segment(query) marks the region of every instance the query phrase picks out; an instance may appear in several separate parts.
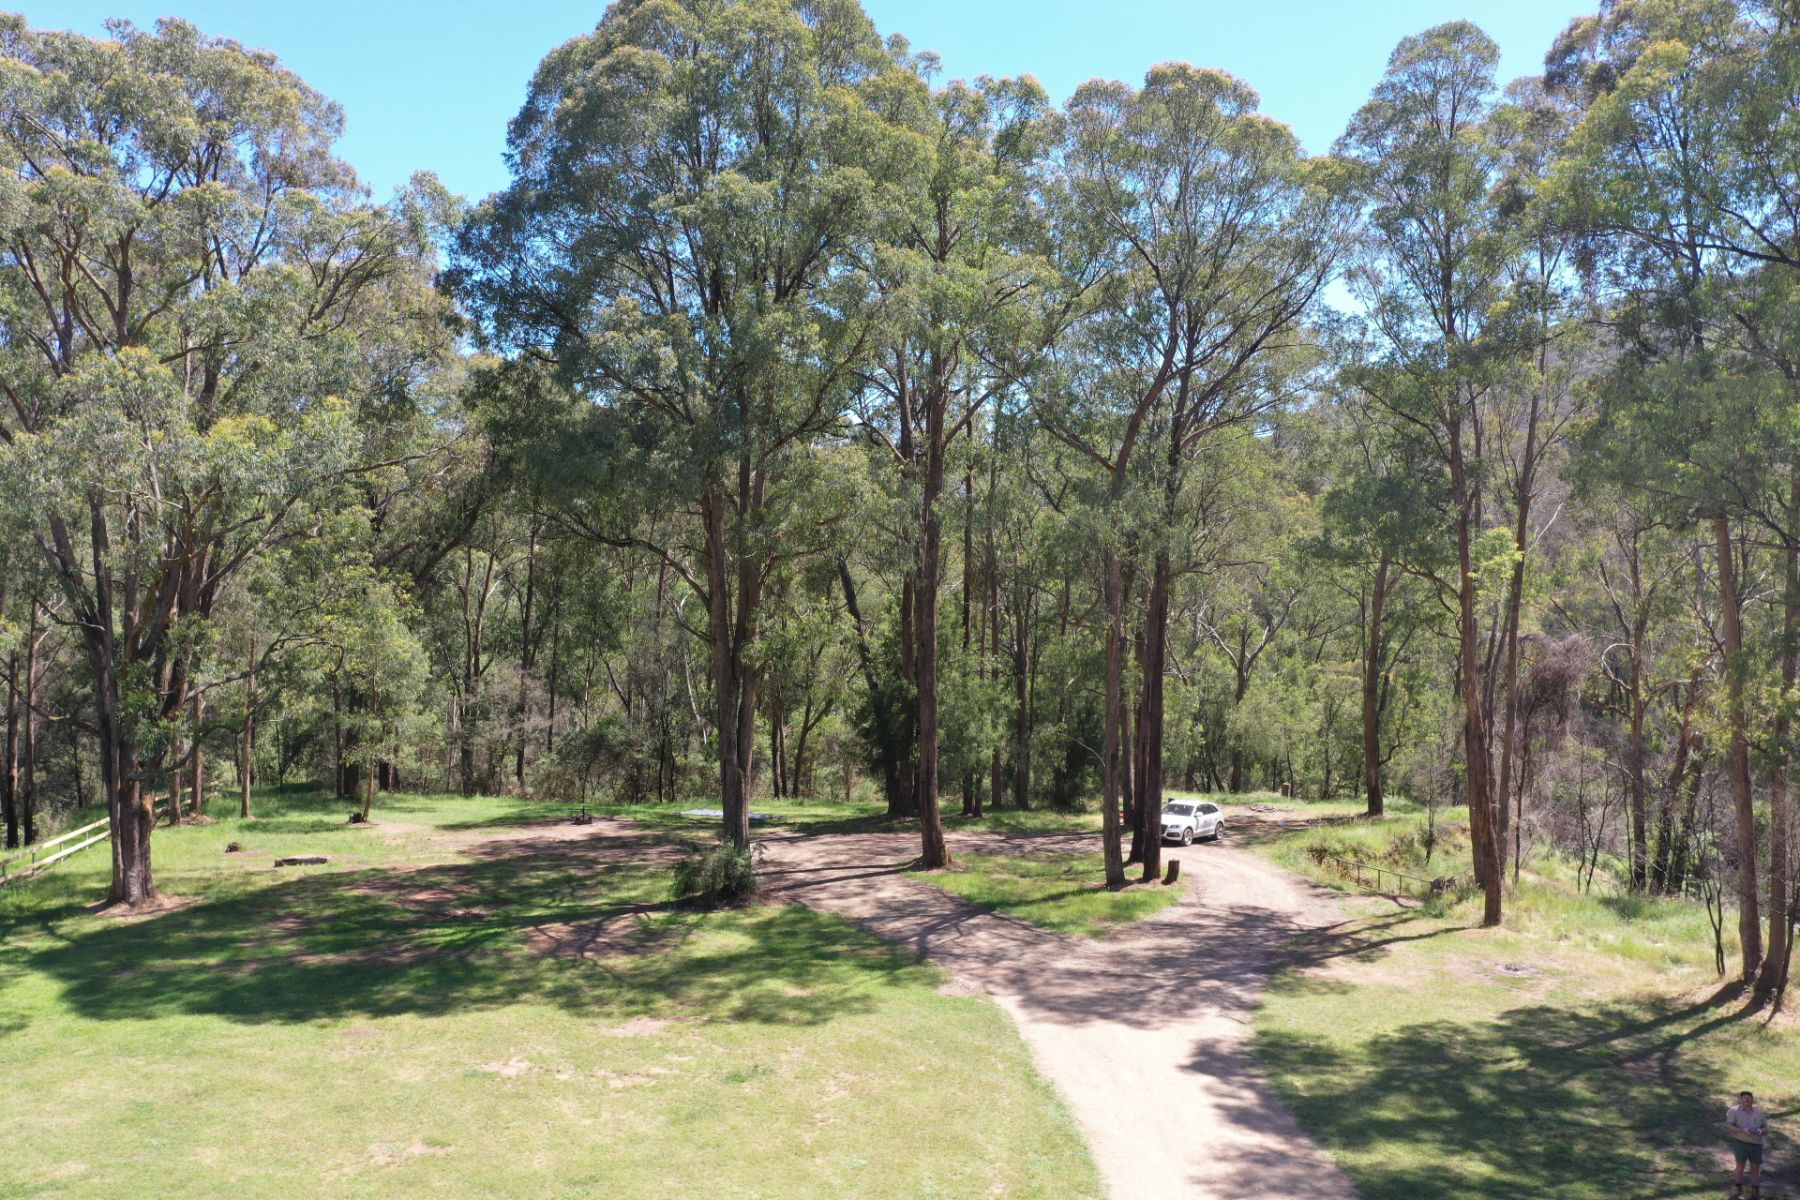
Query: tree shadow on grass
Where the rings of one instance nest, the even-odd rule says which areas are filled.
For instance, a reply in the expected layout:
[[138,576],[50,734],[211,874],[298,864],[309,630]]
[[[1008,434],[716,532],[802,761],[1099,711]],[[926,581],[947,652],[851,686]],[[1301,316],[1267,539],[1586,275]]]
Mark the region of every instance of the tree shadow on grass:
[[708,913],[680,910],[666,902],[665,846],[634,839],[583,841],[523,839],[480,849],[474,861],[407,871],[377,870],[311,874],[142,921],[94,924],[25,951],[17,965],[60,980],[72,1009],[93,1020],[135,1020],[175,1014],[208,1014],[246,1023],[457,1013],[530,1001],[609,1018],[664,1015],[808,1025],[873,1007],[879,986],[932,979],[935,975],[844,923],[794,907]]
[[[1598,1197],[1682,1197],[1712,1194],[1720,1178],[1723,1112],[1732,1083],[1690,1051],[1706,1036],[1744,1018],[1741,1009],[1723,1015],[1709,1004],[1652,1000],[1568,1008],[1539,1005],[1516,1008],[1486,1022],[1425,1021],[1408,1024],[1352,1046],[1281,1031],[1263,1031],[1257,1050],[1274,1075],[1290,1084],[1287,1097],[1303,1125],[1340,1153],[1366,1200],[1532,1200]],[[1371,1147],[1400,1147],[1400,1154],[1368,1154]]]

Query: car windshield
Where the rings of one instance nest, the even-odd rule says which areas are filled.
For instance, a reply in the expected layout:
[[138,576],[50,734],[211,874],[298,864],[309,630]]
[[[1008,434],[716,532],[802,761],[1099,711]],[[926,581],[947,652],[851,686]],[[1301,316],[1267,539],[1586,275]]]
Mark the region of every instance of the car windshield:
[[1170,803],[1165,806],[1164,813],[1169,815],[1184,816],[1192,815],[1194,811],[1194,806],[1190,804]]

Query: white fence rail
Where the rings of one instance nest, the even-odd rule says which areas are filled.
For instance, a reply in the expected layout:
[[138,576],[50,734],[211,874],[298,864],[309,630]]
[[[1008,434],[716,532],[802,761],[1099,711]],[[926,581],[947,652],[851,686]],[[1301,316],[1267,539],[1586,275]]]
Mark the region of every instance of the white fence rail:
[[34,845],[23,852],[0,860],[0,886],[29,877],[74,854],[109,838],[108,820],[104,818]]

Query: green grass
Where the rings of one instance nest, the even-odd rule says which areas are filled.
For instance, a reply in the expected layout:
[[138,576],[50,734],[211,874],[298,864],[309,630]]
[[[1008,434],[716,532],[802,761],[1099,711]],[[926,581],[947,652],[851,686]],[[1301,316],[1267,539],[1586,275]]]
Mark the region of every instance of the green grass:
[[[792,906],[704,914],[669,907],[667,867],[636,855],[603,862],[578,843],[486,843],[483,834],[561,807],[458,797],[378,797],[375,828],[346,826],[340,802],[291,792],[257,797],[261,819],[157,832],[154,846],[161,889],[199,902],[147,918],[115,919],[86,911],[105,886],[104,854],[77,856],[65,869],[0,893],[0,1071],[9,1097],[0,1197],[148,1197],[645,1197],[726,1192],[739,1197],[1098,1196],[1101,1187],[1077,1131],[1001,1012],[987,1000],[940,995],[941,974],[842,922]],[[269,859],[284,853],[325,853],[327,867],[276,870]]]
[[[752,806],[752,812],[775,815],[777,827],[807,833],[872,832],[917,829],[917,821],[888,822],[883,802],[801,798],[760,798]],[[1101,822],[1099,812],[1065,812],[1048,809],[990,809],[979,819],[963,816],[956,796],[947,796],[942,816],[945,829],[1007,833],[1099,832]],[[718,826],[719,818],[685,816],[685,810],[716,808],[712,802],[669,804],[658,803],[590,805],[595,814],[630,818],[648,826],[684,834],[710,836]],[[752,836],[769,825],[753,823]],[[568,812],[570,805],[554,806],[555,813]]]
[[[1346,927],[1301,947],[1302,963],[1277,978],[1258,1017],[1258,1049],[1275,1082],[1304,1125],[1332,1150],[1367,1200],[1690,1198],[1723,1194],[1720,1124],[1732,1093],[1755,1089],[1784,1139],[1772,1143],[1770,1180],[1795,1181],[1791,1160],[1800,1121],[1800,1027],[1786,1017],[1772,1025],[1732,1003],[1716,1004],[1710,928],[1698,904],[1603,895],[1580,893],[1567,864],[1540,853],[1509,900],[1505,926],[1483,931],[1475,899],[1398,909],[1384,900],[1353,901],[1358,916]],[[1304,854],[1306,845],[1327,842],[1375,860],[1423,867],[1415,840],[1421,818],[1408,814],[1387,821],[1293,832],[1259,848],[1278,861],[1341,884]],[[1467,832],[1453,820],[1434,866],[1441,874],[1463,869]]]
[[1057,932],[1091,937],[1101,936],[1116,927],[1143,919],[1177,901],[1184,886],[1134,885],[1118,892],[1104,888],[1104,860],[1102,854],[995,854],[961,853],[953,870],[918,874],[921,879],[990,910]]

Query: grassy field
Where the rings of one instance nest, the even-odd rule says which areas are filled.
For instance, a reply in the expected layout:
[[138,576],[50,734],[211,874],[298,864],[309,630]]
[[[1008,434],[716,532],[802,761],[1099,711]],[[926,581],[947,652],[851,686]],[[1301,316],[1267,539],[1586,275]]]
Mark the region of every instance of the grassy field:
[[[1258,1052],[1304,1125],[1333,1151],[1368,1200],[1680,1198],[1724,1195],[1723,1111],[1737,1089],[1755,1089],[1776,1128],[1765,1195],[1793,1195],[1800,1178],[1791,1161],[1800,1127],[1800,1023],[1784,1017],[1772,1026],[1736,1005],[1708,1003],[1717,989],[1710,929],[1699,905],[1609,895],[1605,880],[1584,895],[1563,863],[1539,856],[1513,896],[1503,928],[1482,931],[1473,899],[1399,908],[1388,900],[1353,900],[1351,923],[1302,947],[1303,964],[1277,978],[1258,1018]],[[1311,859],[1306,847],[1319,844],[1425,875],[1465,870],[1466,830],[1451,822],[1431,865],[1420,860],[1421,814],[1405,813],[1382,822],[1317,828],[1279,836],[1259,848],[1281,863],[1342,887],[1343,879]]]
[[1113,928],[1147,917],[1180,899],[1184,884],[1134,886],[1111,892],[1104,887],[1104,860],[1101,854],[1056,853],[1039,855],[962,853],[953,870],[920,874],[918,878],[988,909],[1061,933],[1100,937]]
[[[378,798],[374,828],[348,827],[339,802],[293,794],[259,796],[260,819],[157,832],[158,885],[196,903],[132,920],[90,915],[88,905],[105,890],[103,850],[0,895],[0,1074],[7,1098],[0,1148],[0,1197],[653,1197],[728,1193],[737,1197],[1096,1197],[1101,1189],[1075,1126],[1032,1066],[1010,1023],[988,1000],[940,994],[941,976],[842,922],[793,907],[704,914],[669,908],[661,862],[599,861],[578,843],[490,842],[487,837],[548,809],[500,800],[453,797]],[[272,857],[297,853],[328,855],[326,867],[274,869]]]

